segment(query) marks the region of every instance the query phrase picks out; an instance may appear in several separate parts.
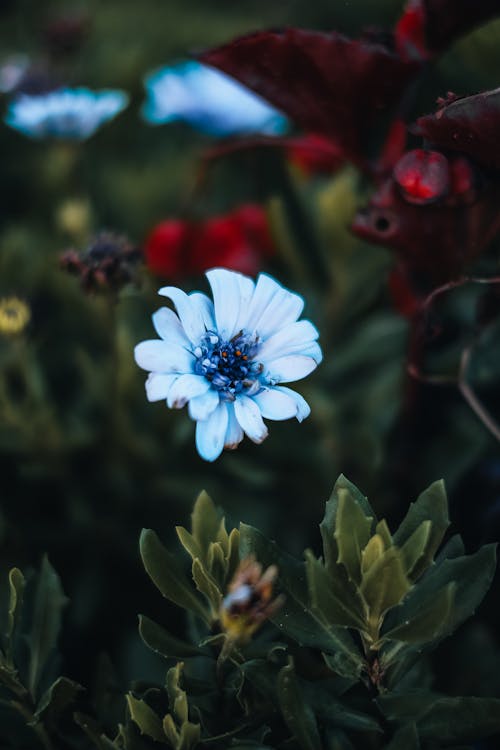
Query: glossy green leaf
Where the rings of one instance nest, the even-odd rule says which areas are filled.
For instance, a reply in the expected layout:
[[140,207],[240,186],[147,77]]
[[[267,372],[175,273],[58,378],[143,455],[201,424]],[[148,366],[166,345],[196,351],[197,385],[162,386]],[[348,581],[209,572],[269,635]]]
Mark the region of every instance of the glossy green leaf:
[[18,623],[22,609],[25,584],[25,579],[21,571],[17,568],[12,568],[9,573],[9,594],[8,617],[6,635],[9,642],[12,638]]
[[324,517],[320,524],[320,528],[323,544],[323,551],[326,566],[333,575],[338,561],[338,549],[334,534],[335,534],[336,523],[339,501],[339,493],[346,491],[354,498],[362,510],[365,516],[375,518],[375,515],[365,496],[343,475],[340,475],[336,482],[331,495],[325,506],[325,512]]
[[117,750],[121,746],[110,740],[104,733],[102,729],[96,721],[91,717],[85,714],[79,712],[73,713],[73,718],[76,724],[82,729],[85,734],[93,743],[97,750]]
[[67,601],[63,591],[59,577],[45,556],[41,565],[40,571],[35,580],[34,598],[32,619],[28,641],[30,657],[28,671],[28,687],[32,696],[36,695],[38,685],[48,658],[55,648],[59,634],[61,623],[62,611]]
[[369,569],[383,554],[386,548],[382,535],[376,534],[371,537],[365,548],[361,551],[361,571],[362,577]]
[[201,560],[206,566],[207,562],[207,556],[210,543],[216,541],[221,531],[221,514],[216,508],[209,495],[203,490],[199,495],[196,501],[191,515],[192,523],[192,534],[198,545],[201,551]]
[[421,746],[419,740],[417,731],[415,725],[412,723],[398,729],[391,740],[386,747],[385,750],[420,750]]
[[421,565],[426,563],[428,559],[428,550],[432,540],[432,524],[430,520],[423,521],[401,546],[401,552],[403,563],[407,576],[417,578],[416,572],[421,570]]
[[379,558],[363,577],[360,590],[369,610],[369,619],[372,626],[376,626],[382,616],[391,608],[398,604],[405,597],[412,585],[406,576],[399,549],[391,547]]
[[284,605],[270,620],[281,630],[302,645],[319,649],[331,655],[336,671],[343,677],[358,677],[363,667],[363,658],[351,635],[343,628],[325,622],[322,618],[318,618],[310,608],[305,569],[305,565],[281,550],[275,543],[268,540],[255,528],[241,523],[240,530],[240,549],[242,557],[252,554],[265,567],[274,564],[278,566],[278,584],[287,596]]
[[284,720],[300,747],[304,750],[321,750],[321,742],[315,716],[311,707],[305,701],[299,685],[291,659],[289,664],[280,670],[277,680],[277,689],[278,699]]
[[140,539],[140,552],[145,569],[152,580],[164,597],[181,607],[190,611],[200,617],[208,623],[210,619],[207,609],[193,589],[192,584],[187,578],[174,557],[162,545],[154,531],[147,529],[143,529]]
[[382,641],[389,640],[402,641],[407,643],[422,644],[430,642],[442,636],[447,630],[455,600],[457,588],[457,584],[453,581],[427,600],[423,601],[414,617],[410,620],[405,620],[399,625],[383,634]]
[[217,583],[207,570],[203,566],[200,560],[196,558],[193,560],[192,569],[192,576],[197,588],[207,599],[214,614],[217,614],[220,608],[222,601],[222,593]]
[[364,512],[350,491],[345,488],[341,488],[337,491],[338,499],[338,507],[334,534],[338,549],[338,562],[343,564],[351,580],[358,585],[361,579],[361,553],[369,541],[374,518],[365,516]]
[[188,720],[188,705],[186,693],[180,686],[180,681],[183,665],[180,661],[176,666],[169,669],[167,673],[166,681],[166,685],[169,698],[169,704],[170,710],[173,714],[177,722],[181,724]]
[[437,739],[441,743],[476,741],[500,731],[500,699],[468,697],[445,697],[435,694],[416,692],[404,694],[388,694],[378,698],[377,703],[384,714],[389,720],[400,721],[415,721],[420,738]]
[[141,733],[162,744],[167,744],[163,728],[162,721],[149,705],[144,700],[136,699],[131,693],[127,693],[126,699],[131,718],[138,727]]
[[65,677],[59,677],[42,696],[39,702],[34,715],[36,721],[43,718],[44,722],[52,721],[70,705],[74,702],[80,692],[84,692],[84,688],[79,684]]
[[153,651],[165,658],[171,658],[180,659],[188,657],[197,656],[203,653],[200,649],[171,635],[162,627],[143,615],[139,615],[139,633],[145,645]]
[[321,722],[336,728],[351,729],[358,731],[382,733],[382,730],[378,722],[374,717],[355,709],[346,702],[341,702],[328,690],[330,681],[322,680],[314,683],[308,682],[304,684],[302,691],[307,702],[314,708],[314,712]]
[[324,620],[327,624],[347,627],[362,628],[364,624],[362,615],[361,606],[354,608],[346,607],[342,600],[336,598],[327,570],[321,561],[317,560],[310,550],[306,550],[305,554],[306,562],[306,572],[312,608],[316,616]]
[[447,496],[443,480],[438,480],[420,494],[415,503],[411,504],[408,511],[399,528],[394,535],[394,543],[401,548],[424,521],[431,521],[432,525],[430,536],[425,551],[414,568],[412,574],[413,578],[417,578],[431,563],[449,525]]
[[429,601],[452,582],[456,583],[456,591],[453,605],[449,614],[447,627],[442,635],[446,635],[452,632],[465,620],[473,614],[476,608],[483,598],[491,583],[495,570],[496,564],[495,545],[486,545],[474,554],[450,559],[444,559],[441,563],[433,565],[422,579],[415,586],[401,606],[389,614],[386,625],[389,631],[419,616],[423,602]]

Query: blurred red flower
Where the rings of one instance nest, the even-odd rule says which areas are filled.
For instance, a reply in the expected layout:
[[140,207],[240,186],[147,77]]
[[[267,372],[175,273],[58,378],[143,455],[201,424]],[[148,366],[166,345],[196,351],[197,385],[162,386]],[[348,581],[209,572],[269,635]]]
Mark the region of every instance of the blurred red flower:
[[148,236],[145,243],[145,253],[146,263],[150,271],[157,275],[175,279],[190,275],[199,274],[211,267],[220,266],[252,275],[259,271],[263,260],[275,252],[265,212],[260,206],[253,204],[244,204],[232,212],[199,222],[172,219],[164,221],[155,226]]

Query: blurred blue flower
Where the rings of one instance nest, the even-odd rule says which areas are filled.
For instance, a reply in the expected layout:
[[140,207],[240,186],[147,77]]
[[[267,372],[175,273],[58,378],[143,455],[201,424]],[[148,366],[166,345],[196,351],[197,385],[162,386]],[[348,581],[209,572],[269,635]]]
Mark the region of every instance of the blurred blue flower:
[[127,106],[129,98],[125,92],[118,90],[106,90],[95,92],[83,87],[74,89],[65,88],[39,95],[20,94],[10,102],[5,120],[9,126],[33,138],[55,138],[77,140],[83,140],[94,134],[101,125],[114,117]]
[[215,461],[224,448],[235,449],[246,434],[254,443],[261,443],[269,433],[263,419],[282,420],[294,417],[301,421],[309,415],[311,409],[301,395],[281,384],[299,380],[312,372],[322,360],[317,329],[307,320],[297,321],[305,305],[302,297],[287,290],[267,274],[260,274],[255,284],[248,276],[220,268],[206,272],[212,290],[213,302],[204,294],[199,292],[188,294],[175,287],[164,287],[158,291],[174,303],[178,314],[166,307],[160,308],[153,316],[153,323],[160,338],[139,343],[135,349],[135,358],[138,365],[150,373],[145,385],[148,401],[165,400],[169,408],[183,408],[187,403],[190,417],[196,421],[196,447],[201,457],[208,461]]
[[190,61],[162,68],[145,79],[147,98],[142,110],[143,117],[151,124],[161,124],[179,120],[189,123],[192,127],[210,135],[219,136],[241,135],[255,133],[274,135],[283,133],[287,128],[287,118],[260,97],[222,72],[194,61]]

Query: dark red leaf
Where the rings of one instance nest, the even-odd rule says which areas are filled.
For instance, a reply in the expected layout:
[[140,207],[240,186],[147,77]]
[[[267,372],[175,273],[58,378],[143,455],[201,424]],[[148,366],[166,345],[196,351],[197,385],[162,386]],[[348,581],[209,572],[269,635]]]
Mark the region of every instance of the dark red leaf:
[[472,96],[456,99],[442,106],[436,113],[419,118],[417,122],[417,132],[435,146],[466,154],[487,168],[500,169],[500,88]]
[[445,199],[432,205],[413,205],[404,199],[396,182],[389,178],[373,195],[367,208],[359,212],[352,226],[354,233],[370,242],[383,245],[395,250],[403,266],[429,284],[441,283],[462,273],[464,267],[481,253],[500,228],[500,182],[489,182],[483,185],[474,202]]
[[316,174],[331,174],[338,170],[344,161],[344,156],[339,146],[336,142],[321,135],[312,133],[299,137],[288,139],[287,155],[291,162],[297,166],[307,175]]
[[356,163],[360,162],[366,131],[377,115],[391,107],[400,97],[410,80],[421,66],[416,62],[403,60],[380,43],[350,40],[340,34],[296,29],[286,29],[282,31],[262,31],[235,40],[223,46],[203,53],[199,60],[222,70],[262,96],[288,115],[304,130],[322,134],[335,140],[347,156]]

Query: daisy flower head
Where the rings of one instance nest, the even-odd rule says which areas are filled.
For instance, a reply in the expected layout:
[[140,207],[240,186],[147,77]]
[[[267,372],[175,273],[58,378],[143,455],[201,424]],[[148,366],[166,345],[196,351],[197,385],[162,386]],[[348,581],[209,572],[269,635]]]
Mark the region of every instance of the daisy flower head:
[[194,61],[189,61],[162,68],[146,77],[145,82],[147,97],[141,113],[148,123],[155,125],[178,121],[186,122],[194,128],[209,135],[218,136],[245,135],[255,133],[274,135],[283,133],[287,128],[288,121],[285,116],[259,96],[229,76],[213,68]]
[[96,132],[102,124],[113,118],[128,105],[129,98],[125,92],[118,90],[104,90],[95,92],[82,87],[77,89],[66,88],[35,95],[20,94],[9,103],[5,121],[7,125],[34,139],[53,138],[75,140],[85,140]]
[[254,443],[262,443],[269,433],[263,419],[282,420],[296,417],[300,422],[309,415],[310,409],[303,397],[283,384],[302,379],[312,372],[322,360],[317,328],[307,320],[299,320],[305,302],[300,295],[290,292],[267,274],[260,274],[256,282],[242,274],[222,268],[214,268],[206,273],[214,300],[199,291],[188,294],[173,286],[161,288],[158,293],[172,300],[177,312],[163,306],[153,316],[153,323],[160,338],[141,342],[135,347],[135,359],[138,365],[150,373],[145,384],[148,401],[166,400],[168,408],[182,408],[187,404],[190,417],[196,422],[196,446],[201,458],[213,462],[224,449],[235,449],[246,434]]

